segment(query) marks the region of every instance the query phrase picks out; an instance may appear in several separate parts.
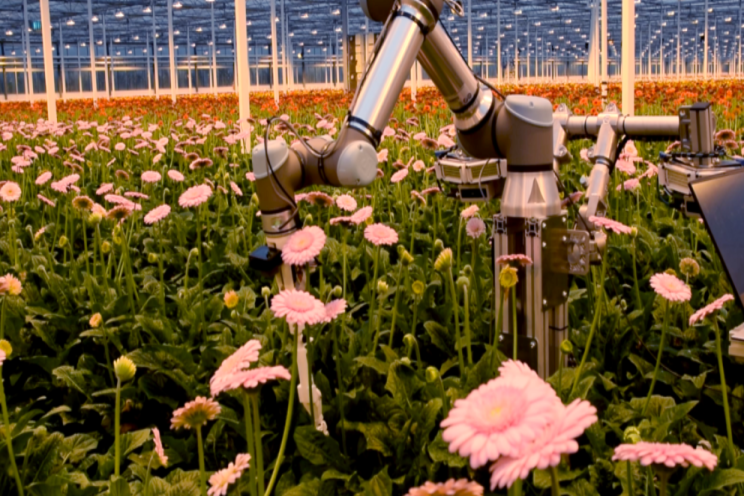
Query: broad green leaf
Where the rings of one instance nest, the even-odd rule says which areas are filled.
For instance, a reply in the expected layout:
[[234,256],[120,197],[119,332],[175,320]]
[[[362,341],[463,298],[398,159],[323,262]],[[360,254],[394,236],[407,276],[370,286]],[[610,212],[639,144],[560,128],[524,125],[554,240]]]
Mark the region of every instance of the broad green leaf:
[[387,465],[367,483],[365,485],[365,496],[392,496],[392,481],[389,476],[387,470]]
[[307,481],[305,481],[296,486],[291,488],[284,493],[283,492],[283,496],[318,496],[321,483],[321,479],[314,479]]
[[87,386],[85,376],[86,372],[77,370],[74,367],[67,365],[53,369],[53,375],[63,382],[69,387],[74,389],[86,395]]
[[73,463],[78,463],[86,456],[88,452],[97,448],[98,444],[98,440],[87,434],[75,434],[66,438],[65,438],[61,446],[60,455]]
[[454,349],[454,342],[447,329],[437,322],[435,321],[428,321],[424,323],[424,327],[433,344],[446,353],[451,353]]
[[701,485],[701,489],[700,496],[731,486],[744,483],[744,471],[733,468],[718,470],[712,474],[705,476]]
[[340,470],[344,470],[348,465],[343,458],[340,452],[339,446],[336,440],[320,432],[313,426],[305,425],[297,428],[294,432],[293,438],[301,455],[310,462],[315,465],[329,465]]
[[131,496],[131,494],[128,482],[122,477],[116,477],[111,480],[110,484],[110,488],[109,492],[110,496]]
[[440,431],[434,441],[429,444],[428,450],[429,454],[433,461],[443,463],[451,468],[464,468],[467,464],[467,459],[462,457],[455,453],[450,453],[449,446],[442,438],[442,432]]

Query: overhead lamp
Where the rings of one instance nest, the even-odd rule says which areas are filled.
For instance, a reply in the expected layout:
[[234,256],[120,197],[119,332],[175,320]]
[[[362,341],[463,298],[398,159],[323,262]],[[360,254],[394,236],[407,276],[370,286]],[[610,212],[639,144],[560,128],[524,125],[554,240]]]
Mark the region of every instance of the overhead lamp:
[[150,7],[148,6],[147,6],[143,8],[143,13],[151,13],[152,11]]
[[227,45],[228,44],[232,44],[232,40],[231,39],[227,39],[229,40],[226,40]]
[[541,22],[537,21],[539,22],[536,22],[535,21],[534,26],[539,27],[541,26]]
[[92,22],[98,22],[99,20],[98,16],[93,16],[91,19]]
[[515,10],[514,14],[517,15],[521,15],[523,13],[521,9],[516,9],[518,10]]
[[312,35],[316,35],[318,34],[317,30],[312,30],[311,33]]
[[179,9],[183,7],[183,4],[179,1],[177,1],[171,6],[175,9]]
[[729,23],[733,20],[732,19],[731,17],[727,17],[726,19],[725,17],[725,22],[728,23]]
[[303,19],[308,19],[309,17],[310,16],[306,13],[302,13],[304,14],[301,14],[300,18]]
[[340,9],[337,9],[332,12],[332,15],[337,16],[341,14],[341,13]]
[[118,37],[114,39],[114,43],[120,43],[121,39],[120,41],[120,37],[119,39]]
[[9,30],[5,32],[6,36],[11,36],[13,35],[13,31],[11,30]]
[[556,4],[555,7],[551,8],[551,11],[555,12],[559,11],[559,5]]
[[199,27],[195,28],[195,31],[198,32],[202,32],[203,30],[203,28],[202,27]]
[[337,27],[335,30],[335,32],[341,32],[342,30],[342,28],[341,27]]
[[246,23],[246,26],[252,26],[252,21],[248,20]]
[[223,25],[222,23],[219,27],[219,29],[226,29],[227,27],[227,25],[223,23]]
[[134,41],[139,41],[139,36],[137,35],[136,34],[133,38]]
[[65,49],[70,49],[70,45],[68,44],[66,44],[65,47]]
[[122,12],[124,11],[119,11],[115,13],[115,17],[118,18],[122,18],[126,15]]
[[85,44],[87,43],[84,42],[80,43],[81,48],[82,47],[84,47],[87,45]]
[[478,29],[478,31],[484,31],[485,27],[483,26],[479,26]]
[[96,43],[98,44],[96,45],[101,45],[103,44],[102,40],[98,40]]
[[180,30],[174,30],[174,35],[180,35]]
[[571,24],[572,23],[572,19],[568,19],[564,22],[567,24]]
[[128,53],[130,55],[133,53],[132,50],[128,50],[127,54]]
[[291,32],[287,35],[290,37],[294,37],[294,32]]
[[74,26],[75,25],[75,21],[73,19],[69,19],[66,23],[66,25],[70,26]]

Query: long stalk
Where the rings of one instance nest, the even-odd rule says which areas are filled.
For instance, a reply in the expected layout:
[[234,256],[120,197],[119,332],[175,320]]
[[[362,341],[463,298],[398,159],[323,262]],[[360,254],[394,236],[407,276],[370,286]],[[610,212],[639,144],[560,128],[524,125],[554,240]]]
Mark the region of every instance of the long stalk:
[[1,376],[3,367],[0,364],[0,406],[2,407],[3,423],[4,429],[6,436],[6,444],[8,453],[17,487],[18,493],[20,496],[24,495],[23,485],[21,481],[15,458],[12,442],[11,431],[5,393],[4,390],[4,383]]
[[517,320],[516,297],[516,286],[511,287],[511,297],[512,317],[513,339],[513,360],[518,360],[518,329]]
[[206,475],[204,455],[204,451],[202,435],[201,426],[197,426],[196,428],[198,448],[199,467],[200,473],[200,478],[201,496],[207,496]]
[[471,338],[470,316],[469,307],[469,289],[467,285],[463,286],[464,303],[463,301],[464,311],[464,321],[465,337],[467,345],[467,353],[468,365],[472,367],[473,363],[472,347]]
[[637,257],[637,251],[636,242],[633,238],[632,245],[632,259],[633,267],[634,287],[634,291],[636,302],[637,310],[641,310],[643,307],[641,298],[640,293],[637,272],[637,263],[636,259]]
[[342,447],[344,455],[347,455],[346,433],[345,426],[344,397],[345,391],[344,393],[343,377],[341,367],[341,358],[339,342],[340,338],[339,326],[338,323],[334,323],[334,338],[333,343],[336,365],[338,388],[338,393],[337,398],[342,427],[341,426]]
[[265,496],[269,496],[277,480],[280,467],[283,461],[290,430],[294,407],[294,403],[296,394],[298,373],[297,364],[298,330],[295,328],[292,362],[292,377],[289,388],[289,399],[283,435],[279,451],[269,483],[266,489]]
[[256,496],[256,469],[255,464],[256,456],[254,438],[254,429],[252,423],[252,419],[249,394],[246,391],[243,395],[244,418],[247,446],[248,452],[251,457],[251,462],[249,466],[249,491],[252,496]]
[[403,267],[403,263],[399,261],[399,269],[396,281],[396,291],[393,304],[392,311],[392,317],[391,328],[389,338],[389,345],[392,349],[393,344],[395,328],[396,324],[398,301],[399,303],[399,296],[402,292],[400,289],[400,283],[402,272]]
[[501,291],[502,296],[499,302],[498,315],[497,315],[495,331],[494,336],[494,347],[498,347],[499,341],[499,337],[502,331],[503,319],[503,311],[504,303],[508,293],[502,286]]
[[651,385],[641,414],[643,416],[645,415],[651,399],[656,383],[659,370],[667,333],[669,321],[670,307],[669,301],[665,300],[665,312],[664,321],[662,325],[662,333],[655,367]]
[[560,487],[557,469],[554,465],[550,470],[552,485],[552,496],[560,496]]
[[[376,245],[375,250],[375,254],[373,274],[373,278],[371,282],[371,297],[369,317],[369,321],[370,329],[374,329],[375,306],[377,297],[377,283],[378,273],[379,259],[380,247]],[[375,335],[374,342],[377,343],[378,339],[377,335]],[[374,346],[373,351],[374,353]]]
[[253,426],[255,431],[254,440],[256,455],[256,467],[258,486],[258,496],[264,496],[265,491],[264,470],[262,438],[259,410],[259,404],[260,402],[258,393],[253,393],[251,399],[253,414]]
[[633,483],[632,465],[630,461],[627,461],[627,474],[628,492],[629,496],[635,496],[634,484]]
[[716,315],[713,318],[716,342],[716,351],[719,368],[719,372],[720,376],[725,418],[727,431],[728,445],[731,455],[731,465],[736,464],[736,453],[733,441],[728,395],[723,362],[721,344],[720,332]]
[[452,267],[450,266],[448,270],[448,279],[451,290],[451,294],[453,302],[453,309],[455,324],[456,345],[458,356],[458,361],[460,369],[460,373],[461,377],[464,377],[465,371],[464,361],[461,344],[461,340],[459,324],[459,308],[456,290],[452,272]]
[[114,426],[115,434],[115,476],[119,478],[120,472],[121,445],[120,440],[120,421],[121,407],[120,403],[121,391],[121,380],[117,378],[115,402],[115,428]]

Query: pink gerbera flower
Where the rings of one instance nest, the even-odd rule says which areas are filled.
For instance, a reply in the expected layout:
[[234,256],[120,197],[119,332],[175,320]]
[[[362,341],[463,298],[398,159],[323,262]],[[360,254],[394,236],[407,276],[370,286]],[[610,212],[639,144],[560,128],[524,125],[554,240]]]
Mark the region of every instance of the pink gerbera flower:
[[461,213],[461,217],[464,219],[468,219],[472,217],[478,213],[479,209],[480,208],[476,205],[471,205],[463,210]]
[[367,206],[362,208],[356,212],[351,216],[351,220],[354,224],[358,225],[367,221],[367,219],[371,218],[373,211],[373,207]]
[[680,465],[687,468],[690,464],[698,467],[705,467],[712,472],[715,468],[718,460],[716,455],[700,447],[695,448],[685,444],[672,444],[660,443],[641,442],[634,444],[622,444],[616,448],[612,461],[639,461],[644,467],[653,464],[671,468]]
[[271,309],[275,316],[281,318],[285,318],[289,324],[297,324],[312,325],[322,322],[326,317],[326,312],[325,307],[321,301],[306,292],[292,289],[282,291],[272,299],[271,305]]
[[377,246],[384,245],[390,246],[398,242],[398,235],[395,230],[381,223],[373,224],[366,227],[364,233],[365,238],[371,243]]
[[0,188],[0,200],[7,202],[14,202],[18,200],[21,196],[22,192],[20,186],[16,183],[12,181],[7,181]]
[[243,197],[243,193],[239,186],[233,181],[230,181],[230,187],[235,195]]
[[245,470],[249,468],[251,458],[249,454],[238,454],[236,458],[235,462],[230,462],[227,467],[214,473],[209,480],[210,488],[207,492],[207,496],[224,496],[226,495],[230,485],[239,480]]
[[320,227],[314,226],[309,226],[291,235],[282,249],[282,258],[285,263],[292,265],[304,265],[308,263],[318,256],[325,244],[326,236],[324,232]]
[[152,431],[156,454],[157,454],[160,461],[163,466],[167,466],[168,462],[168,458],[164,450],[159,430],[158,428],[153,428]]
[[636,172],[636,168],[632,161],[622,157],[616,161],[616,169],[621,172],[628,175],[634,175]]
[[334,300],[325,305],[325,316],[324,323],[329,323],[337,317],[345,312],[347,305],[346,299],[341,298],[341,299]]
[[320,207],[330,207],[334,201],[332,197],[326,193],[318,191],[308,192],[305,198],[306,201]]
[[145,215],[144,220],[145,224],[151,225],[160,221],[167,217],[171,211],[171,207],[167,204],[163,204],[155,208],[149,212]]
[[466,234],[471,238],[475,239],[485,234],[486,230],[486,226],[483,220],[479,218],[475,217],[470,219],[469,219],[466,225]]
[[617,221],[603,217],[589,216],[589,222],[618,234],[631,234],[632,230],[631,228]]
[[101,195],[105,195],[113,190],[113,184],[111,183],[103,183],[96,191],[96,195],[101,196]]
[[500,265],[508,265],[514,262],[522,266],[529,266],[533,264],[532,260],[529,256],[521,254],[511,254],[509,255],[503,255],[497,258],[496,263]]
[[444,429],[443,438],[449,445],[449,451],[470,458],[471,468],[478,468],[503,456],[519,456],[532,442],[536,440],[555,417],[562,405],[553,388],[537,377],[529,374],[518,374],[514,373],[501,376],[488,382],[472,392],[464,399],[457,400],[454,407],[440,426]]
[[44,203],[50,206],[51,207],[55,207],[56,203],[45,196],[41,194],[37,194],[37,198]]
[[49,181],[52,177],[52,173],[49,171],[45,171],[38,176],[35,182],[36,185],[43,185]]
[[0,349],[0,366],[1,368],[3,364],[7,357],[6,352]]
[[169,170],[167,173],[168,177],[172,180],[178,182],[183,182],[185,178],[183,174],[176,170]]
[[670,302],[683,302],[691,300],[691,289],[682,280],[670,274],[662,273],[651,276],[650,283],[655,292]]
[[422,486],[410,489],[406,496],[482,496],[484,491],[483,487],[476,482],[469,481],[466,479],[450,479],[443,483],[435,483],[428,481]]
[[407,177],[409,172],[407,168],[398,171],[391,176],[391,183],[395,184],[400,182]]
[[382,149],[377,155],[378,164],[379,163],[386,163],[388,160],[389,154],[389,150],[387,149]]
[[336,198],[336,204],[340,209],[345,211],[352,212],[357,209],[357,202],[352,196],[347,194],[343,194]]
[[194,401],[188,402],[181,408],[174,411],[171,421],[171,430],[178,430],[182,428],[190,429],[204,426],[209,420],[214,420],[221,411],[220,405],[211,399],[203,397],[197,397]]
[[193,186],[185,191],[179,198],[179,205],[184,208],[197,207],[207,201],[212,195],[212,189],[207,185],[203,184],[201,185]]
[[410,194],[413,199],[417,201],[421,204],[425,206],[427,203],[426,198],[420,193],[418,191],[412,190]]
[[727,294],[722,297],[716,300],[712,303],[704,307],[696,312],[690,317],[689,321],[689,325],[692,326],[701,321],[713,313],[722,309],[725,303],[735,300],[731,294]]
[[421,191],[422,195],[426,196],[434,194],[441,193],[442,190],[437,186],[432,186],[434,187],[427,188]]
[[579,446],[576,440],[588,427],[597,421],[596,409],[589,402],[578,399],[566,407],[560,404],[551,422],[543,432],[531,443],[525,446],[523,450],[516,456],[505,456],[500,458],[490,467],[491,475],[491,489],[509,487],[518,479],[525,479],[533,469],[537,468],[541,470],[556,466],[560,463],[562,454],[572,454],[578,452]]
[[628,180],[617,186],[616,191],[634,191],[640,188],[640,180],[637,178],[633,178]]
[[248,180],[251,182],[255,182],[255,174],[252,172],[247,172],[245,176],[247,180]]
[[289,370],[282,366],[269,366],[265,367],[260,367],[246,371],[238,375],[241,376],[243,389],[254,389],[267,382],[279,379],[290,380],[291,376]]
[[122,142],[118,142],[120,143],[116,143],[115,147],[114,147],[116,151],[123,151],[126,149],[126,145]]
[[230,383],[231,376],[249,369],[252,363],[256,362],[259,357],[259,352],[262,346],[258,340],[252,339],[247,342],[222,362],[220,366],[210,380],[210,390],[212,397],[217,395],[226,390],[226,386]]
[[562,202],[561,206],[564,208],[572,204],[576,204],[583,197],[584,193],[580,191],[579,191],[572,193],[565,198]]
[[148,183],[154,183],[160,181],[162,177],[160,173],[155,171],[146,171],[142,173],[141,178],[142,181]]

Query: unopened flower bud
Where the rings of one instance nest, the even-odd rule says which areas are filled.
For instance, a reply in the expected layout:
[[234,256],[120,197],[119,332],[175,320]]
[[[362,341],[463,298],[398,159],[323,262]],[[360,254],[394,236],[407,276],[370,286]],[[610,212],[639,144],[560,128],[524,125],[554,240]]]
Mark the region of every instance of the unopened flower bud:
[[66,236],[62,235],[59,239],[58,241],[58,245],[61,249],[62,248],[66,247],[68,243],[68,239]]
[[674,269],[670,268],[668,268],[668,269],[664,271],[664,273],[675,276],[676,278],[677,274],[676,271]]
[[225,293],[224,298],[224,302],[227,308],[231,309],[235,308],[238,304],[240,299],[238,294],[233,290],[232,290]]
[[442,251],[438,256],[435,262],[434,266],[435,270],[440,271],[445,271],[449,270],[452,266],[453,256],[452,249],[448,248]]
[[442,240],[440,239],[436,239],[434,243],[434,249],[437,253],[443,250],[444,248],[444,244]]
[[691,258],[685,258],[680,261],[680,272],[684,275],[688,277],[696,277],[700,272],[700,267],[697,261]]
[[473,271],[471,265],[468,264],[463,267],[462,272],[466,277],[470,278],[472,275]]
[[341,286],[336,286],[334,287],[333,288],[331,294],[334,298],[338,298],[342,296],[343,292],[343,290]]
[[253,205],[259,205],[259,201],[258,197],[256,193],[253,193],[251,197],[250,204]]
[[261,294],[263,298],[268,298],[271,294],[271,290],[269,287],[265,286],[261,288]]
[[123,236],[122,236],[118,234],[114,234],[112,237],[114,244],[118,245],[122,245],[124,240]]
[[102,321],[103,321],[102,316],[100,313],[96,313],[90,318],[89,323],[89,325],[93,328],[97,328],[101,325]]
[[389,289],[389,285],[384,281],[382,280],[378,280],[377,283],[377,293],[381,295],[383,295],[387,293]]
[[560,349],[562,353],[568,355],[573,353],[573,346],[571,341],[567,339],[566,339],[562,341],[560,345]]
[[133,379],[136,373],[136,366],[132,360],[125,356],[123,356],[114,361],[113,366],[115,374],[118,380],[123,383]]
[[5,354],[8,359],[11,355],[13,350],[12,346],[9,341],[3,339],[1,340],[0,341],[0,350],[2,350]]
[[305,217],[304,222],[305,225],[309,225],[313,223],[313,218],[312,214],[308,213]]
[[199,256],[199,252],[198,248],[195,247],[190,250],[189,257],[197,257]]
[[111,245],[108,241],[104,241],[101,246],[101,251],[105,254],[106,254],[110,253],[111,249]]
[[462,290],[465,291],[468,286],[470,285],[470,279],[464,276],[459,276],[456,282],[457,287]]
[[428,383],[432,383],[438,380],[440,376],[439,372],[436,367],[430,366],[426,368],[425,374],[426,380]]
[[625,442],[633,444],[637,444],[638,442],[642,441],[641,433],[639,429],[635,426],[631,426],[626,428],[623,435],[623,438]]
[[414,262],[414,259],[412,255],[404,248],[401,253],[400,256],[401,263],[402,263],[404,267],[407,267]]
[[413,347],[416,343],[416,337],[411,334],[406,334],[403,339],[403,341],[406,347],[409,348]]
[[423,294],[425,290],[425,284],[421,281],[417,280],[412,283],[412,288],[414,295],[419,296],[423,295]]
[[88,218],[88,223],[93,226],[97,225],[101,222],[103,218],[101,214],[96,212],[97,213],[92,213]]
[[499,277],[499,282],[503,289],[509,289],[515,286],[519,282],[517,270],[510,266],[506,266],[501,270]]
[[633,226],[632,228],[631,226],[631,232],[630,234],[632,238],[636,238],[638,235],[638,231],[637,227]]
[[148,262],[151,264],[157,263],[158,259],[158,255],[155,253],[152,252],[148,253]]

